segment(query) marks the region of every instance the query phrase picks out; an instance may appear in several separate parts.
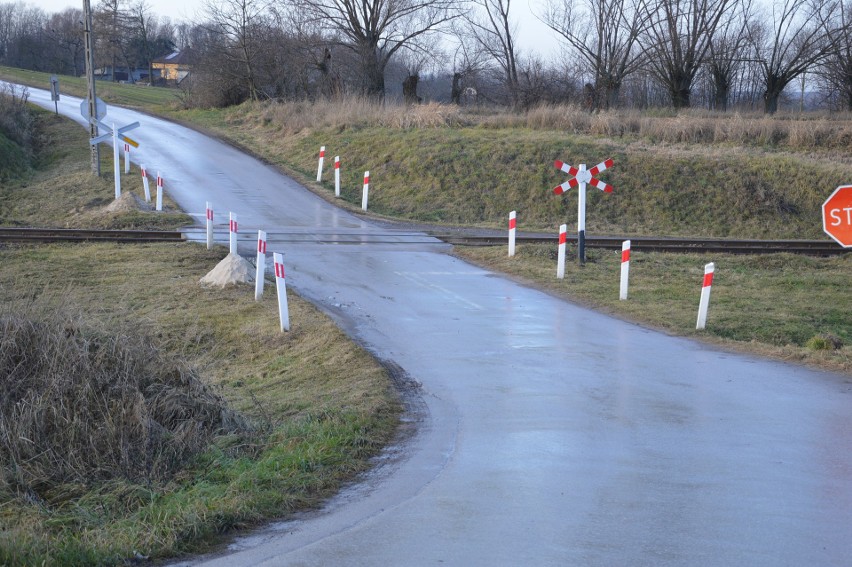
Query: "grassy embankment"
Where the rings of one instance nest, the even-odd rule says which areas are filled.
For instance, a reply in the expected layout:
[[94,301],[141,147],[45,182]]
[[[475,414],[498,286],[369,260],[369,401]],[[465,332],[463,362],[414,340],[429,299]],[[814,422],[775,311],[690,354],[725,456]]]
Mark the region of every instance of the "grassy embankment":
[[[366,466],[395,430],[398,408],[387,374],[366,352],[351,343],[329,319],[290,293],[291,333],[279,332],[274,292],[255,303],[252,288],[208,289],[197,283],[228,251],[189,244],[161,245],[4,245],[0,251],[0,381],[4,381],[0,410],[0,565],[71,565],[120,564],[136,556],[166,557],[201,548],[227,529],[252,525],[317,503]],[[104,212],[113,192],[112,180],[89,175],[86,132],[77,125],[40,111],[35,125],[33,150],[18,147],[16,168],[3,161],[0,191],[1,225],[147,227],[169,228],[188,222],[182,213]],[[138,183],[122,184],[142,196]],[[105,169],[111,171],[111,155],[103,156]]]

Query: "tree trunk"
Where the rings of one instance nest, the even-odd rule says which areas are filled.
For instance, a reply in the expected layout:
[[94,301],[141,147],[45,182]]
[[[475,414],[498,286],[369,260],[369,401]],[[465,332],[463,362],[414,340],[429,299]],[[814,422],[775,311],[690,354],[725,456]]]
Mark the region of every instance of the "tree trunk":
[[452,77],[451,97],[451,101],[453,104],[460,105],[462,92],[461,85],[461,80],[462,76],[461,73],[454,73]]
[[773,75],[769,75],[766,79],[766,89],[764,93],[764,112],[767,114],[773,114],[777,112],[779,104],[780,97],[787,82],[780,77]]
[[730,86],[731,82],[728,77],[727,73],[721,68],[714,65],[711,69],[711,73],[713,80],[714,93],[711,102],[713,110],[727,112],[730,93]]
[[408,75],[402,84],[403,97],[406,104],[417,104],[421,102],[420,98],[417,94],[417,87],[419,80],[419,76],[416,72],[412,74]]

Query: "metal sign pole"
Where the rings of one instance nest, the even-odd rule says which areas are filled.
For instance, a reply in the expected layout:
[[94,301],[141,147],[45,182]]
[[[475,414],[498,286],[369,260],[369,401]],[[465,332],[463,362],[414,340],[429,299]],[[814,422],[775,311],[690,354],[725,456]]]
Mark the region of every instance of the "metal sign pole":
[[581,266],[585,263],[585,242],[586,208],[586,186],[585,175],[587,175],[585,164],[580,164],[577,178],[579,183],[578,192],[578,261]]

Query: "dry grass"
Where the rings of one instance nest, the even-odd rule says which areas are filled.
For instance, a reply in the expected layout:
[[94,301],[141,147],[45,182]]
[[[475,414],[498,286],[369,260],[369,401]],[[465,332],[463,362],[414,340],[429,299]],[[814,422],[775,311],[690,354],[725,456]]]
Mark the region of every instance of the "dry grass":
[[197,453],[206,449],[214,435],[246,430],[242,423],[184,362],[166,355],[148,337],[148,333],[123,320],[94,327],[79,309],[72,309],[57,296],[46,301],[43,295],[38,301],[14,300],[5,302],[0,313],[0,457],[0,492],[20,492],[42,501],[50,501],[52,491],[64,484],[90,485],[94,483],[122,479],[135,482],[166,482]]

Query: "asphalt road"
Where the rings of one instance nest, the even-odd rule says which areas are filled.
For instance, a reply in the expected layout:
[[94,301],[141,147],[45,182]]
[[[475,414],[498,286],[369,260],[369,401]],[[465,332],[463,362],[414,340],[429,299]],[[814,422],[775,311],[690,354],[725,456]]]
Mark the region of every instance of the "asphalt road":
[[[720,351],[693,341],[670,337],[578,307],[448,256],[446,246],[423,238],[420,244],[387,244],[389,240],[411,241],[335,208],[266,165],[191,130],[112,107],[107,121],[143,123],[132,135],[143,144],[132,158],[165,175],[167,192],[187,211],[202,215],[206,199],[219,212],[236,211],[243,231],[260,228],[270,231],[270,249],[284,253],[289,285],[330,313],[353,336],[382,358],[394,362],[421,386],[410,392],[412,436],[391,450],[374,473],[320,510],[233,541],[227,552],[183,563],[195,565],[632,565],[850,565],[852,559],[852,385],[847,377]],[[356,233],[361,244],[333,245],[310,242],[310,234]],[[306,242],[276,242],[274,232],[301,230]],[[79,100],[63,96],[60,110],[77,116]],[[31,101],[52,108],[47,92],[31,90]]]

